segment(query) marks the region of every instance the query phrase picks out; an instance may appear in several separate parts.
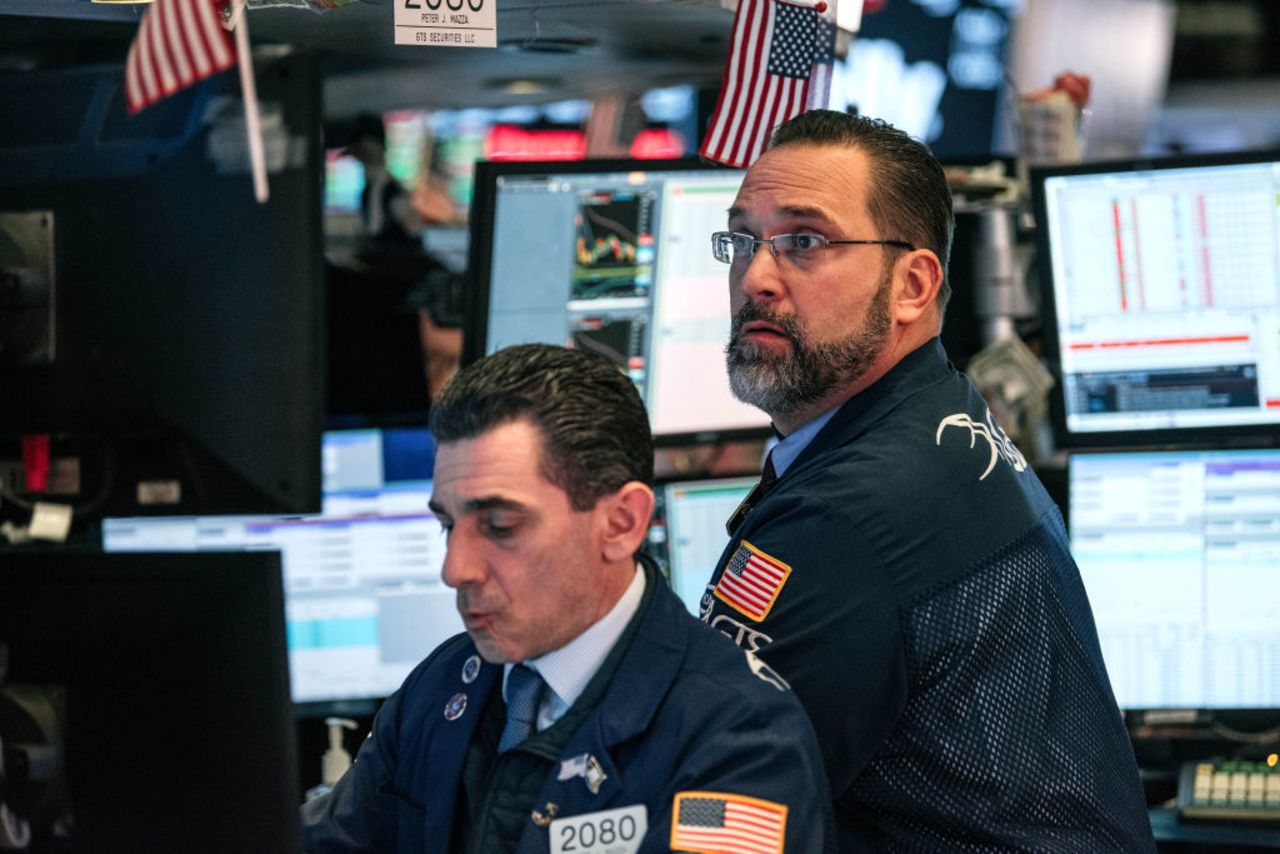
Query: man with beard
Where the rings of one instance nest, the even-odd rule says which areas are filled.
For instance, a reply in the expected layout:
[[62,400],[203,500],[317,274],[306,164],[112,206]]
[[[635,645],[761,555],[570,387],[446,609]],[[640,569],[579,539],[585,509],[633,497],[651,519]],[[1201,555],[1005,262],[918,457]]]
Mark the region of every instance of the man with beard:
[[951,198],[942,170],[924,145],[877,120],[813,110],[778,127],[770,148],[749,170],[729,214],[728,231],[713,234],[713,254],[728,265],[734,321],[726,359],[734,392],[770,415],[781,440],[767,459],[763,480],[729,521],[730,541],[703,597],[702,618],[762,658],[793,686],[816,727],[834,797],[841,848],[1151,850],[1153,843],[1133,752],[1105,671],[1091,614],[1059,512],[970,381],[951,367],[938,339],[949,289],[945,274],[953,226]]
[[798,702],[775,673],[693,619],[650,562],[636,559],[653,511],[653,448],[648,418],[633,382],[604,358],[545,344],[505,349],[460,371],[433,405],[429,425],[439,443],[431,504],[449,535],[442,581],[454,589],[466,631],[435,649],[383,706],[353,766],[332,790],[303,806],[307,850],[314,852],[592,852],[739,851],[807,854],[833,849],[830,802],[813,732]]

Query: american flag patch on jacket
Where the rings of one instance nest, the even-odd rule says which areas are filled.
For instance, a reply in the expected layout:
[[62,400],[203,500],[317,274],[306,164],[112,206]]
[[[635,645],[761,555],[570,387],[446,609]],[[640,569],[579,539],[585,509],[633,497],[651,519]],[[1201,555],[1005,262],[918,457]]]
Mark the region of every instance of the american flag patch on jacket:
[[744,540],[729,560],[714,589],[715,596],[741,613],[758,622],[763,620],[769,613],[783,585],[791,572],[791,567],[764,553]]
[[749,852],[753,854],[781,854],[784,850],[787,807],[767,800],[716,792],[688,791],[677,793],[673,806],[670,845],[672,850],[712,854]]

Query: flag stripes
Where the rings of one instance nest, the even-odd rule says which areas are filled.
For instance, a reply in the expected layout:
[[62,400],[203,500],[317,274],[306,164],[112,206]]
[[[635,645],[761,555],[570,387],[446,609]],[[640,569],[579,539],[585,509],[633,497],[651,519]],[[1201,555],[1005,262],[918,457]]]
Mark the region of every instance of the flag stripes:
[[715,596],[741,613],[756,621],[761,621],[767,616],[791,571],[789,566],[761,552],[744,540],[727,563],[713,591]]
[[682,792],[677,794],[673,812],[673,824],[670,845],[673,850],[687,850],[701,852],[725,852],[757,854],[780,854],[784,849],[787,807],[770,801],[731,794],[707,792]]
[[731,51],[722,82],[720,94],[700,152],[703,157],[741,168],[749,165],[762,153],[775,126],[809,108],[826,107],[836,28],[812,7],[779,0],[739,0],[733,27]]
[[219,10],[219,0],[155,0],[144,16],[127,58],[125,76],[126,105],[130,113],[135,113],[158,100],[235,64],[235,55],[230,35],[222,25]]

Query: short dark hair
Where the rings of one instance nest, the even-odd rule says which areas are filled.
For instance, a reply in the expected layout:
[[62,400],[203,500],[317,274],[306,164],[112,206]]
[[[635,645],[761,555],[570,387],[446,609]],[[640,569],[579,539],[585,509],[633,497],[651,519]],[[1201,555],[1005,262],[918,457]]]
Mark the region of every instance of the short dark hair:
[[868,197],[869,213],[885,239],[899,239],[933,251],[941,263],[944,275],[938,298],[939,308],[944,311],[951,292],[948,270],[954,225],[952,196],[943,170],[926,145],[879,119],[820,109],[802,113],[779,126],[773,132],[770,148],[774,149],[789,145],[842,146],[863,151],[869,157],[872,179]]
[[438,443],[471,439],[505,424],[526,419],[539,429],[543,442],[540,466],[544,477],[566,492],[575,511],[591,510],[599,499],[633,480],[652,485],[654,478],[654,450],[647,414],[634,383],[617,366],[596,354],[543,344],[523,344],[503,349],[460,370],[432,404],[428,424]]

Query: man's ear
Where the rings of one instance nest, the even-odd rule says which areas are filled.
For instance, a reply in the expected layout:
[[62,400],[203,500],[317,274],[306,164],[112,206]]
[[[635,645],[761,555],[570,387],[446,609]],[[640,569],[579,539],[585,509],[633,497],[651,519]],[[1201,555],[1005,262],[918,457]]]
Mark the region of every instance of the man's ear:
[[936,255],[929,249],[916,249],[897,262],[897,272],[899,279],[895,294],[895,318],[901,325],[911,325],[934,308],[943,280],[942,266]]
[[654,493],[650,487],[638,481],[632,481],[625,484],[615,492],[600,499],[598,507],[602,515],[603,536],[601,546],[604,559],[611,563],[628,560],[638,551],[647,537],[655,502]]

